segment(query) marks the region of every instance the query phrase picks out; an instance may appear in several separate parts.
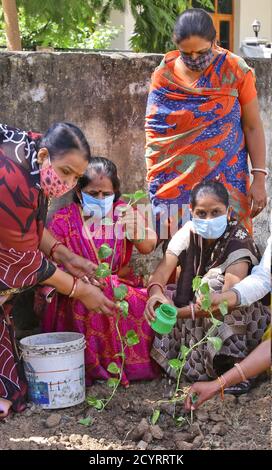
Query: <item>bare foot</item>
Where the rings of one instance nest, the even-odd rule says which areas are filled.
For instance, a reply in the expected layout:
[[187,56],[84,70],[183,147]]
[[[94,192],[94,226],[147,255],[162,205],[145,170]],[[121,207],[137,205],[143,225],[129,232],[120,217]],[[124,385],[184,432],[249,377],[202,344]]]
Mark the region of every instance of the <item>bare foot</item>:
[[9,410],[12,404],[12,402],[8,400],[1,398],[0,399],[0,419],[2,419],[8,416]]

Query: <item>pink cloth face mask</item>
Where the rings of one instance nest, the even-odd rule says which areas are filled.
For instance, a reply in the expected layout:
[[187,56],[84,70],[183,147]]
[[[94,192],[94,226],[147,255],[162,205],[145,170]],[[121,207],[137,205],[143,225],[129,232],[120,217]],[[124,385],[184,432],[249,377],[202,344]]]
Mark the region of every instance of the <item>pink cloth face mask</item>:
[[49,164],[45,167],[40,168],[40,184],[45,196],[49,198],[53,197],[55,198],[59,198],[72,189],[76,186],[76,182],[72,187],[63,182],[58,175],[52,165],[50,159],[50,155],[48,158]]

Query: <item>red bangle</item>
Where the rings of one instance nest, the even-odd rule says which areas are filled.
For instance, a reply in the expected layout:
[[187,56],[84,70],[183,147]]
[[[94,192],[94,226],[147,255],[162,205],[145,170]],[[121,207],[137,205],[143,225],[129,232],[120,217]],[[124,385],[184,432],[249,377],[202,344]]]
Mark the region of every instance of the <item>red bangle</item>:
[[63,243],[58,241],[54,243],[50,250],[49,257],[49,258],[53,259],[53,257],[54,253],[58,246],[63,245]]
[[147,288],[147,293],[149,296],[150,291],[153,286],[157,286],[160,287],[160,288],[163,294],[164,292],[164,288],[162,284],[158,282],[154,282],[150,284]]

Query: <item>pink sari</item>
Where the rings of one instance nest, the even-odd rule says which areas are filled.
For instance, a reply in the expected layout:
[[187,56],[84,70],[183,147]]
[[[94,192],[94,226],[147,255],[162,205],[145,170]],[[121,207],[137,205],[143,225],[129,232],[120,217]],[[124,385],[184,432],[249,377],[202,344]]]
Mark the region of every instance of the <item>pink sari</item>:
[[[43,332],[68,331],[80,332],[85,335],[87,345],[85,352],[86,382],[90,385],[94,379],[107,379],[111,377],[107,370],[108,365],[113,361],[120,365],[122,360],[114,355],[121,351],[120,344],[117,334],[114,318],[87,310],[80,301],[71,299],[58,293],[46,308],[43,321]],[[117,288],[120,284],[126,284],[128,288],[127,300],[129,304],[129,314],[126,319],[122,318],[119,323],[121,335],[124,336],[128,330],[134,329],[140,340],[139,344],[126,348],[126,358],[124,371],[121,384],[126,385],[132,380],[152,379],[158,376],[160,370],[150,356],[150,351],[154,336],[153,331],[144,318],[144,311],[147,298],[147,293],[145,288],[135,286],[135,279],[133,283],[125,279],[120,279],[117,274],[112,274],[112,285]],[[97,251],[102,244],[107,242],[113,249],[115,238],[107,239],[103,238],[103,233],[99,233],[99,238],[88,239],[84,237],[83,221],[79,204],[72,203],[71,205],[56,212],[51,221],[48,228],[56,239],[60,241],[72,251],[95,263],[98,263]],[[127,264],[132,252],[132,243],[125,239],[117,241],[116,255],[113,261],[113,273],[118,273],[121,267]],[[113,294],[110,279],[106,278],[107,286],[104,291],[105,295],[112,300]],[[110,228],[104,226],[103,232]],[[111,257],[105,261],[111,263]],[[119,202],[115,206],[120,205],[125,203]],[[92,232],[92,227],[88,229]]]

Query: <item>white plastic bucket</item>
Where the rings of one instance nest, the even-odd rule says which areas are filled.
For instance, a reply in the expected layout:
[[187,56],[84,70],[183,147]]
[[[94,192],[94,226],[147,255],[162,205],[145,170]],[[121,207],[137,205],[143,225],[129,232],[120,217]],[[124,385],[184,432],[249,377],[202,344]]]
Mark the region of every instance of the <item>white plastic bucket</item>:
[[85,340],[84,335],[79,333],[67,332],[58,332],[35,335],[24,338],[20,341],[20,346],[22,353],[25,373],[29,389],[29,399],[43,408],[50,409],[70,407],[82,403],[85,399],[85,369],[84,358]]

